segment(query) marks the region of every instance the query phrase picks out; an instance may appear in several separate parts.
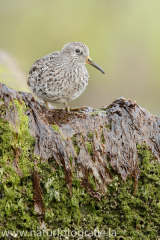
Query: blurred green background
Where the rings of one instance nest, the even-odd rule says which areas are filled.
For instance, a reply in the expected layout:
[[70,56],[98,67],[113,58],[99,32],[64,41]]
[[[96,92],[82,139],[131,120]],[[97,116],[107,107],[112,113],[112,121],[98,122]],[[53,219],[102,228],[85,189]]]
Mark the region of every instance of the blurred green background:
[[[85,92],[77,99],[69,103],[70,106],[91,106],[97,108],[108,105],[117,98],[122,96],[128,99],[135,100],[141,107],[145,108],[152,114],[160,115],[160,9],[160,1],[154,0],[120,0],[83,0],[79,1],[73,0],[28,0],[24,1],[20,0],[0,0],[0,49],[2,50],[0,56],[0,82],[6,82],[7,85],[18,90],[24,90],[28,91],[26,83],[26,77],[32,65],[37,59],[55,51],[61,50],[65,43],[76,41],[84,42],[90,49],[90,57],[96,61],[105,71],[105,75],[91,66],[87,66],[90,77],[90,82]],[[14,68],[10,57],[6,51],[16,60]],[[60,107],[62,105],[55,105]]]

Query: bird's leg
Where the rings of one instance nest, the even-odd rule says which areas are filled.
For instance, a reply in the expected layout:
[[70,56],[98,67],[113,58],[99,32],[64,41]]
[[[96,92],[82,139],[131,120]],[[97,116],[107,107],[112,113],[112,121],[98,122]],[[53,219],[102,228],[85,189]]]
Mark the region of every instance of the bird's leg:
[[65,107],[66,112],[70,112],[70,109],[68,105],[66,104],[68,103],[63,103]]
[[44,101],[45,104],[48,110],[50,110],[48,102]]

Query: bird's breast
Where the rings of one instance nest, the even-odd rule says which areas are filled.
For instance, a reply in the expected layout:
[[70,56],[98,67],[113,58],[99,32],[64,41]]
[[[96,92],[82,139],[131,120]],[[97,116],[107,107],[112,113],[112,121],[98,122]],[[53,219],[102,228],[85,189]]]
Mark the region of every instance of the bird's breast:
[[85,66],[81,66],[70,68],[66,66],[60,73],[62,78],[65,80],[63,81],[67,81],[71,83],[84,83],[82,82],[88,83],[89,77],[89,75]]

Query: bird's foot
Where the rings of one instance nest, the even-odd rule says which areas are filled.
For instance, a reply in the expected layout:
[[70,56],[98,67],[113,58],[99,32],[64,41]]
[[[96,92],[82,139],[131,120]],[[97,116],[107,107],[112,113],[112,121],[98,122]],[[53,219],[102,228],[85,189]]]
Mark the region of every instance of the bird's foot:
[[81,110],[82,109],[84,108],[82,107],[68,108],[70,107],[66,104],[68,103],[64,103],[65,109],[67,113],[71,113],[69,112],[74,111],[76,112]]
[[70,108],[70,111],[78,111],[82,109],[80,107],[76,107],[74,108]]

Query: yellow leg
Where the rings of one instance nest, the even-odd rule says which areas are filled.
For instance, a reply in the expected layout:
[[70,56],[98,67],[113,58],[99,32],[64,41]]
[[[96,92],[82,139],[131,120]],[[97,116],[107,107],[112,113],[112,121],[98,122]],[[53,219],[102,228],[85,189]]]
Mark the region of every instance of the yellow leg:
[[47,108],[48,109],[50,110],[48,103],[49,102],[44,101]]
[[82,108],[76,107],[74,108],[70,108],[70,111],[78,111]]
[[63,103],[65,107],[66,112],[70,112],[70,109],[68,105],[66,104],[68,103]]

